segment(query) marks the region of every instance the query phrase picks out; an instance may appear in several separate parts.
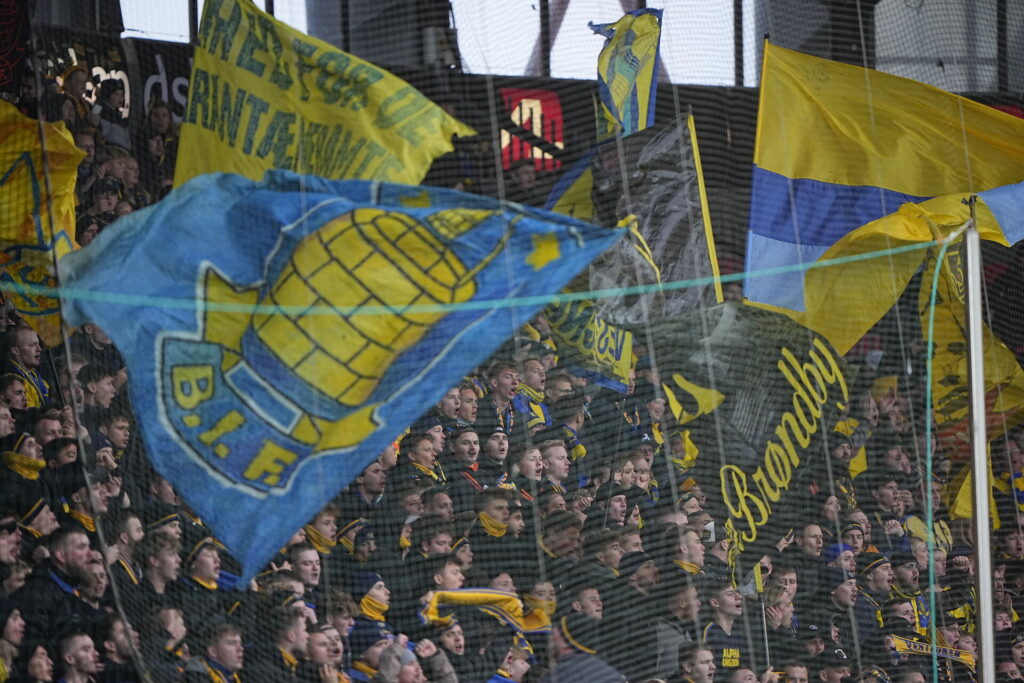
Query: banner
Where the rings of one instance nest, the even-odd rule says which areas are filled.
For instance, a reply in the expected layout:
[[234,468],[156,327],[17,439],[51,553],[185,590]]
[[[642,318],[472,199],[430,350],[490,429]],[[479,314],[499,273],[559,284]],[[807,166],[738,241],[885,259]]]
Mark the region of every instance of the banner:
[[804,269],[800,265],[815,262],[842,237],[861,226],[896,211],[903,202],[917,202],[940,195],[986,190],[1020,181],[1024,158],[1024,120],[922,83],[884,73],[814,57],[766,44],[765,48],[755,146],[746,263],[747,272],[770,268],[787,268],[784,273],[746,278],[743,291],[749,300],[797,311],[804,310]]
[[957,661],[967,666],[971,671],[975,671],[975,655],[967,651],[949,647],[936,647],[931,644],[889,634],[886,639],[891,639],[893,648],[897,654],[920,655],[931,657],[935,655],[941,658]]
[[576,375],[585,377],[601,386],[625,393],[631,381],[630,375],[634,361],[633,346],[633,334],[598,317],[594,302],[587,300],[553,303],[544,310],[561,359],[561,364]]
[[182,124],[180,149],[175,175],[175,186],[199,175],[214,172],[236,172],[258,181],[268,169],[283,169],[330,178],[372,179],[415,184],[421,181],[435,157],[452,150],[451,137],[475,134],[472,129],[456,120],[406,82],[388,72],[328,44],[294,30],[244,0],[207,0],[197,38],[186,114]]
[[597,79],[601,106],[597,121],[597,141],[633,134],[653,124],[657,91],[662,10],[646,8],[629,12],[616,22],[608,24],[589,24],[591,30],[607,38],[598,59]]
[[56,288],[55,260],[75,248],[73,237],[75,221],[75,187],[78,165],[84,154],[76,145],[63,123],[44,123],[22,116],[12,104],[0,100],[0,225],[0,285],[19,313],[36,331],[48,347],[61,342],[60,302],[54,297],[33,291],[33,287]]
[[593,173],[595,222],[601,225],[615,226],[628,216],[635,217],[635,228],[628,237],[606,252],[588,269],[589,289],[596,290],[649,286],[654,287],[662,283],[706,279],[708,284],[668,290],[659,289],[643,294],[605,296],[595,301],[598,315],[617,325],[630,326],[643,325],[648,317],[670,316],[722,301],[714,240],[702,174],[693,115],[682,115],[673,120],[597,148]]
[[243,566],[246,579],[254,575],[285,541],[433,403],[538,312],[544,297],[554,293],[622,234],[537,210],[452,191],[358,181],[333,181],[274,170],[259,184],[237,175],[211,174],[193,180],[154,206],[119,219],[118,230],[103,232],[91,246],[62,260],[64,305],[71,323],[97,322],[109,333],[127,361],[134,405],[154,467],[169,479]]
[[656,325],[651,335],[669,407],[678,425],[669,432],[687,433],[699,453],[687,474],[706,492],[708,513],[724,524],[729,540],[728,563],[738,583],[812,507],[814,495],[824,499],[828,486],[828,435],[850,397],[844,360],[824,338],[797,324],[785,315],[738,303],[727,303],[672,318]]

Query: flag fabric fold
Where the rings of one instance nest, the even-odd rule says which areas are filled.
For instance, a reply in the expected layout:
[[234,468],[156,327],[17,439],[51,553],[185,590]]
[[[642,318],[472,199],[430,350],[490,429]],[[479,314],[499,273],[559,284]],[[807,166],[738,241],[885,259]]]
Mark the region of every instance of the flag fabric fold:
[[[969,451],[969,415],[964,277],[960,238],[947,251],[942,263],[938,263],[939,247],[935,245],[876,258],[848,261],[835,266],[808,270],[805,285],[807,310],[801,315],[804,324],[827,337],[840,352],[845,353],[893,306],[917,272],[923,271],[918,303],[923,334],[927,341],[931,304],[931,286],[936,268],[940,268],[934,318],[932,404],[935,414],[936,434],[946,453],[956,457],[965,457]],[[945,195],[919,204],[906,204],[893,214],[871,222],[843,237],[823,255],[826,260],[860,256],[895,247],[949,240],[970,218],[969,194]],[[984,356],[988,438],[993,440],[1024,419],[1024,373],[1013,353],[986,328]],[[1007,247],[1024,237],[1018,217],[1024,209],[1024,183],[978,193],[975,209],[976,222],[981,238]],[[836,315],[836,301],[844,302],[842,315]]]
[[452,150],[452,136],[474,135],[473,129],[459,122],[408,83],[385,70],[287,26],[261,10],[250,0],[208,0],[204,5],[202,21],[197,36],[187,109],[181,127],[181,139],[175,173],[175,186],[204,173],[235,172],[259,181],[268,169],[282,169],[329,178],[365,179],[417,184],[421,182],[436,157]]
[[744,287],[749,300],[797,311],[804,311],[804,265],[818,260],[841,238],[863,225],[897,211],[902,204],[953,193],[976,192],[1018,182],[1024,162],[1024,120],[927,85],[888,74],[806,55],[768,44],[765,48],[755,150],[746,269],[791,268],[786,274],[747,277]]
[[598,59],[598,88],[600,99],[600,110],[597,121],[599,141],[631,134],[652,125],[654,121],[659,61],[662,13],[660,9],[645,8],[629,12],[612,24],[588,24],[592,30],[606,39]]
[[598,228],[558,215],[452,191],[361,181],[334,181],[273,170],[259,183],[231,174],[207,174],[184,185],[155,206],[122,218],[88,247],[60,262],[65,308],[72,324],[95,322],[108,331],[127,361],[132,399],[152,461],[242,563],[246,578],[255,574],[275,551],[430,405],[518,329],[594,257],[621,237],[623,231]]
[[84,156],[63,123],[44,123],[25,117],[10,103],[0,100],[0,247],[0,284],[20,315],[32,326],[49,347],[61,342],[60,303],[55,297],[32,290],[33,287],[55,288],[55,260],[74,249],[75,191],[78,164]]

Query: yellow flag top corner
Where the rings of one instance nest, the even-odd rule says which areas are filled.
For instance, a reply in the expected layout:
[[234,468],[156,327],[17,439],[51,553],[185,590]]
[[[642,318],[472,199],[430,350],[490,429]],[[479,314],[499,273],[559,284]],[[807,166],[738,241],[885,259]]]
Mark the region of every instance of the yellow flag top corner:
[[947,194],[985,190],[1020,181],[1024,164],[1024,120],[912,79],[814,57],[766,43],[765,49],[754,165],[789,178],[803,178],[840,185],[877,187],[923,198]]
[[63,123],[44,123],[41,129],[39,121],[25,117],[10,103],[0,101],[0,247],[0,279],[4,297],[9,298],[22,318],[32,326],[48,346],[56,345],[61,339],[59,301],[54,297],[29,288],[33,286],[53,288],[57,286],[54,263],[75,248],[75,188],[78,164],[84,156]]
[[418,185],[436,157],[452,149],[451,137],[476,134],[402,79],[376,66],[285,25],[246,0],[207,0],[196,44],[187,111],[183,122],[175,178],[176,185],[207,172],[234,172],[259,181],[268,169],[277,168],[334,179],[365,179]]

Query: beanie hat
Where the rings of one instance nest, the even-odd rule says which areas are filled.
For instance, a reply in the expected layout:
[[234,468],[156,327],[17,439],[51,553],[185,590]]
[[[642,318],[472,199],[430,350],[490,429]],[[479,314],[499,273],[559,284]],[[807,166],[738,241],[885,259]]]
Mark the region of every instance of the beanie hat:
[[862,577],[865,576],[875,569],[884,564],[890,564],[889,559],[883,554],[875,552],[862,552],[857,559],[857,574]]
[[822,556],[826,562],[833,562],[844,552],[849,551],[853,551],[852,547],[844,543],[835,543],[826,547],[822,554]]
[[830,568],[825,577],[826,579],[825,586],[830,592],[846,581],[857,578],[854,573],[844,569],[838,568]]
[[354,600],[358,604],[374,586],[377,582],[383,582],[383,578],[378,573],[371,571],[363,571],[355,574],[351,581],[349,593]]
[[369,649],[382,640],[391,640],[393,634],[386,622],[357,618],[348,636],[348,645],[354,659],[359,659],[365,651]]
[[648,562],[653,561],[645,552],[636,551],[627,553],[621,558],[619,566],[619,574],[621,579],[627,579],[633,575],[638,569]]
[[557,624],[558,629],[568,644],[578,651],[591,655],[596,654],[600,640],[600,621],[575,612],[561,618]]

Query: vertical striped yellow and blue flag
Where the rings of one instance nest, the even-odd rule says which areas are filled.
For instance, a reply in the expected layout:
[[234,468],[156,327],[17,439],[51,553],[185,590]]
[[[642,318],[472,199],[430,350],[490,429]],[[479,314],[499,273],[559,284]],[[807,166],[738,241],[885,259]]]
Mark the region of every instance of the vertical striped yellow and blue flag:
[[605,37],[606,41],[598,59],[598,87],[601,105],[597,123],[597,142],[634,133],[654,124],[661,30],[662,10],[646,8],[629,12],[616,22],[607,24],[588,24],[593,31]]
[[25,117],[10,103],[0,101],[0,285],[19,313],[37,332],[47,345],[56,345],[61,339],[59,300],[36,287],[51,288],[56,286],[55,259],[75,249],[73,240],[76,172],[84,153],[77,147],[63,123],[44,123]]
[[[765,48],[755,148],[746,268],[749,272],[779,267],[784,273],[746,278],[745,294],[750,300],[796,311],[805,311],[804,265],[818,260],[832,245],[857,228],[896,211],[904,202],[919,202],[939,195],[983,191],[1020,181],[1024,164],[1024,120],[922,83],[884,73],[814,57],[768,44]],[[842,344],[829,338],[843,352]]]

